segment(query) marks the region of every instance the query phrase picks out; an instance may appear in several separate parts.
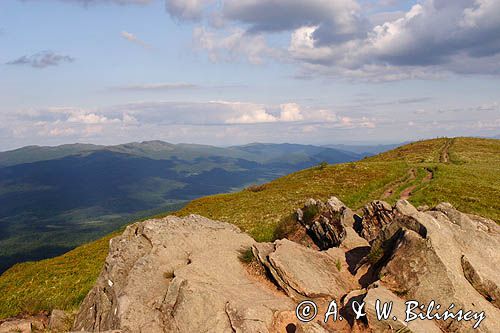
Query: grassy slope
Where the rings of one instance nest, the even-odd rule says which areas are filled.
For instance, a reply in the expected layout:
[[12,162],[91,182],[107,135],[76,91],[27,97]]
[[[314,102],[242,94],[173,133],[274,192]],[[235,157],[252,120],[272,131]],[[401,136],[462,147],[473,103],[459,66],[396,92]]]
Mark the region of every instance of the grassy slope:
[[[394,190],[385,200],[395,202],[406,188],[412,187],[412,194],[409,200],[416,205],[426,204],[432,205],[442,201],[449,201],[461,210],[482,215],[500,221],[500,140],[458,138],[429,140],[411,144],[360,162],[304,170],[273,181],[255,192],[246,190],[238,193],[212,196],[195,200],[176,214],[183,215],[194,213],[204,215],[211,218],[234,223],[260,241],[271,239],[277,223],[310,197],[324,199],[335,194],[348,205],[357,209],[370,200],[381,198],[389,187]],[[91,287],[99,273],[107,252],[108,237],[80,247],[59,257],[38,262],[25,263],[14,266],[0,277],[0,318],[24,312],[34,312],[44,309],[58,308],[69,309],[76,307]],[[449,163],[443,162],[444,151],[448,152]],[[428,179],[431,172],[433,177]]]

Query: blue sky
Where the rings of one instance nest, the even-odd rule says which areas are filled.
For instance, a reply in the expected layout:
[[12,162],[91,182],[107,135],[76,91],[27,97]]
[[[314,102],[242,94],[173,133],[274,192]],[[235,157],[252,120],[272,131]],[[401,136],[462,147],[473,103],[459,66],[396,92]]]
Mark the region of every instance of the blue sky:
[[382,0],[272,0],[7,0],[0,2],[0,151],[33,144],[44,145],[78,142],[109,144],[157,139],[173,142],[188,142],[227,145],[260,141],[322,144],[337,143],[373,143],[396,142],[435,137],[464,135],[493,136],[500,132],[500,0],[432,0],[410,1]]

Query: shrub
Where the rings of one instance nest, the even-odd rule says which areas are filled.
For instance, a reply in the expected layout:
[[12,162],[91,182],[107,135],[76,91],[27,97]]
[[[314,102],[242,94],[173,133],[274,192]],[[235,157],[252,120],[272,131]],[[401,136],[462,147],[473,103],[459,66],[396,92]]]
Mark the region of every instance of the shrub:
[[312,221],[318,214],[319,216],[320,211],[319,207],[315,206],[317,205],[312,205],[310,206],[306,206],[303,210],[303,218],[306,223],[308,223]]
[[276,226],[276,227],[273,234],[273,240],[283,239],[292,234],[300,228],[299,224],[295,217],[295,214],[291,214],[281,219]]
[[325,161],[322,162],[317,165],[317,169],[322,170],[326,168],[326,166],[327,168],[329,164]]

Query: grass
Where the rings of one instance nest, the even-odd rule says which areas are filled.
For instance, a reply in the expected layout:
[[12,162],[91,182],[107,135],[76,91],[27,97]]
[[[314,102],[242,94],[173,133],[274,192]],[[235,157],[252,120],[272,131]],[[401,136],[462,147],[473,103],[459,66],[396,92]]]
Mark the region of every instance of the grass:
[[29,262],[15,265],[0,277],[0,319],[22,313],[36,313],[43,310],[58,309],[75,309],[84,298],[94,283],[101,269],[106,256],[109,240],[119,233],[115,233],[99,240],[79,247],[61,256],[36,262]]
[[340,272],[342,268],[342,265],[340,260],[338,258],[335,263],[335,265],[338,271]]
[[[236,193],[211,196],[193,201],[174,214],[181,216],[196,214],[235,224],[259,241],[271,241],[281,232],[286,233],[291,227],[289,219],[297,208],[302,207],[308,198],[325,200],[334,194],[351,208],[357,209],[372,200],[381,198],[388,187],[396,186],[393,194],[386,200],[393,204],[405,188],[414,186],[410,200],[416,206],[425,204],[431,206],[443,201],[448,201],[462,211],[478,214],[500,222],[500,140],[461,138],[450,139],[443,138],[413,143],[359,162],[310,168],[278,179],[254,190],[246,190]],[[46,260],[16,265],[0,276],[0,318],[11,316],[24,312],[29,313],[56,308],[69,310],[77,307],[97,278],[108,251],[109,236],[78,248],[61,256]],[[449,163],[440,163],[443,149],[448,146]],[[432,171],[432,180],[424,181],[428,170]],[[417,173],[414,178],[407,176],[412,168]],[[242,260],[249,260],[250,255],[246,252]],[[374,261],[381,253],[372,253]]]
[[251,247],[243,249],[240,252],[239,257],[238,257],[241,262],[246,264],[250,264],[255,258]]

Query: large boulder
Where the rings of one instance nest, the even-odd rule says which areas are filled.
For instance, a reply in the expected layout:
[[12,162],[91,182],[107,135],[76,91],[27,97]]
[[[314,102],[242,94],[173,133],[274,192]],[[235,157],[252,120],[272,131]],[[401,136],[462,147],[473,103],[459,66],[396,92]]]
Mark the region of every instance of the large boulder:
[[279,286],[290,296],[296,299],[300,299],[305,297],[314,298],[335,298],[339,299],[351,290],[359,287],[353,276],[349,273],[343,251],[338,252],[333,249],[323,252],[307,248],[299,244],[298,244],[285,239],[279,240],[274,243],[259,243],[254,245],[253,250],[256,257],[259,261],[268,271]]
[[278,314],[295,310],[293,302],[283,294],[251,277],[239,258],[241,251],[255,244],[254,240],[232,225],[193,215],[182,219],[172,216],[162,219],[149,220],[129,226],[121,236],[112,239],[104,268],[96,284],[83,301],[73,327],[74,331],[103,331],[117,329],[127,332],[203,332],[209,327],[213,332],[266,332],[276,328],[274,321]]

